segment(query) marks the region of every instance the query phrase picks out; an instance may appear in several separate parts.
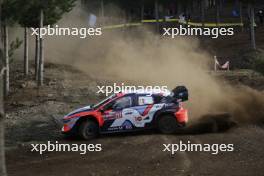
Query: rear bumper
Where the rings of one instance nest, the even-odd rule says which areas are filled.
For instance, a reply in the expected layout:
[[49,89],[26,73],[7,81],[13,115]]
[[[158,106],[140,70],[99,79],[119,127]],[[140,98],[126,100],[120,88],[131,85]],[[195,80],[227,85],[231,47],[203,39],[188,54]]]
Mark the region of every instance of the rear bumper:
[[184,124],[185,127],[185,125],[188,121],[188,110],[181,107],[180,108],[175,114],[176,117],[178,122],[181,124]]

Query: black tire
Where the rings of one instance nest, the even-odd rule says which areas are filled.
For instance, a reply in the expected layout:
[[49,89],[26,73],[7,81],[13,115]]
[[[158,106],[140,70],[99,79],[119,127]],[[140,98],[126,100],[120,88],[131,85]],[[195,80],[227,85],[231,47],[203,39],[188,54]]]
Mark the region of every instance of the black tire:
[[161,116],[158,120],[158,122],[157,126],[159,131],[164,134],[171,134],[175,133],[178,127],[178,123],[175,117],[171,115],[165,115]]
[[95,138],[99,135],[99,127],[97,123],[91,120],[85,120],[87,121],[83,121],[80,125],[79,130],[79,136],[82,138],[86,140],[89,140]]

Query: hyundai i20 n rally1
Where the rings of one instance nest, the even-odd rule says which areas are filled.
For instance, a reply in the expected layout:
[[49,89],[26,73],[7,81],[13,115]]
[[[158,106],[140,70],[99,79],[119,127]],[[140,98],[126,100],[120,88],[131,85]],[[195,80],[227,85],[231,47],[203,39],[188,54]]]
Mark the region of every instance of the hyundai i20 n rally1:
[[182,102],[188,100],[188,90],[183,86],[178,86],[171,92],[150,92],[138,91],[126,93],[122,92],[113,95],[107,98],[96,105],[88,106],[78,109],[70,113],[63,118],[63,124],[62,133],[73,135],[71,134],[77,135],[87,140],[96,137],[100,134],[106,133],[123,132],[133,131],[147,129],[158,129],[161,133],[168,134],[174,133],[178,129],[184,127],[188,120],[188,115],[187,110],[182,107]]

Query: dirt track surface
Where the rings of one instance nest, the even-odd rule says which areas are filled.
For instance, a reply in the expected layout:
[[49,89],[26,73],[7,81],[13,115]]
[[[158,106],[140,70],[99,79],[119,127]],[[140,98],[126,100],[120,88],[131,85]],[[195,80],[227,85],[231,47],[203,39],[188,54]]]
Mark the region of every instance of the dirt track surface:
[[[41,155],[37,153],[31,152],[29,148],[21,148],[17,150],[8,152],[8,165],[9,175],[93,175],[177,175],[262,175],[264,170],[263,168],[264,162],[263,158],[264,154],[262,149],[264,133],[264,130],[258,127],[251,126],[249,127],[238,128],[227,133],[199,135],[185,135],[183,136],[171,135],[148,134],[107,136],[90,142],[95,143],[101,143],[104,151],[96,153],[89,153],[82,155],[76,152],[54,153],[52,152]],[[178,152],[173,155],[166,152],[161,152],[164,148],[162,144],[174,143],[177,144],[180,140],[185,141],[189,140],[193,143],[233,143],[236,151],[232,152],[220,153],[217,155],[213,155],[207,152]],[[89,143],[85,141],[60,141],[70,143]]]
[[[64,139],[60,132],[60,125],[59,120],[65,114],[71,110],[84,105],[96,102],[101,97],[93,96],[96,90],[90,89],[95,85],[103,83],[92,79],[86,75],[66,66],[60,66],[48,64],[46,68],[46,86],[41,90],[37,90],[33,82],[28,80],[25,85],[23,78],[17,77],[12,79],[21,81],[13,85],[12,93],[6,105],[8,117],[6,121],[7,131],[7,166],[9,175],[13,176],[23,175],[27,176],[32,175],[86,175],[96,176],[103,175],[148,175],[152,176],[159,175],[188,175],[192,176],[199,175],[235,175],[240,176],[252,175],[261,176],[264,172],[264,152],[263,148],[264,140],[264,129],[263,124],[246,125],[234,127],[224,132],[219,132],[213,128],[196,134],[188,132],[180,134],[170,135],[161,135],[154,132],[145,132],[133,134],[115,135],[107,135],[92,141],[87,141]],[[47,141],[58,141],[61,143],[76,143],[80,144],[89,143],[97,143],[102,144],[103,152],[90,152],[82,156],[77,152],[51,152],[41,155],[36,152],[31,152],[30,144],[35,143],[47,143]],[[181,141],[187,143],[187,141],[196,144],[234,144],[234,152],[224,152],[214,155],[209,152],[178,152],[173,155],[167,152],[163,152],[164,147],[163,144],[177,144]]]

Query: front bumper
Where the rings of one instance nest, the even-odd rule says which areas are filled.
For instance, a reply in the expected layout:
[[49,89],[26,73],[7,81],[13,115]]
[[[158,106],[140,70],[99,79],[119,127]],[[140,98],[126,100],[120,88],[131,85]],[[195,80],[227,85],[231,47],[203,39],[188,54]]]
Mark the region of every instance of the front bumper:
[[79,116],[78,118],[64,119],[63,120],[63,126],[61,130],[62,133],[68,133],[73,129],[76,124],[77,120],[78,122]]
[[66,133],[72,130],[71,129],[67,124],[64,124],[61,130],[62,133]]

